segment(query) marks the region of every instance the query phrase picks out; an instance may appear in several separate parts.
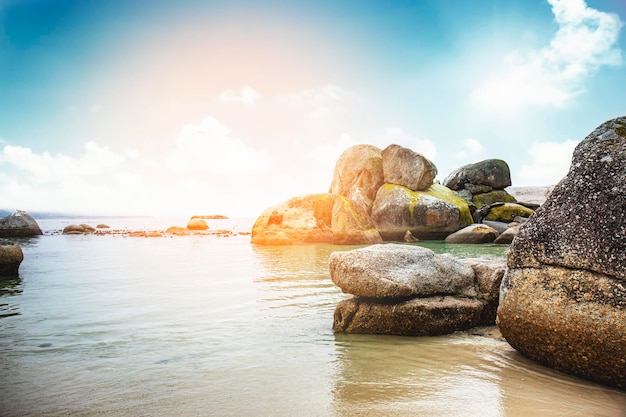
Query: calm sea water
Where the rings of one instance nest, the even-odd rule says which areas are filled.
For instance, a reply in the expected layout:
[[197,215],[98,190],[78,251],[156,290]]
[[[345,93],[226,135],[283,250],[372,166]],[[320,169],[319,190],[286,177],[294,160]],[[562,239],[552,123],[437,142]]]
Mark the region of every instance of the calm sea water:
[[[151,230],[186,224],[186,219],[39,219],[45,236],[20,241],[25,255],[19,279],[0,282],[0,416],[347,416],[626,416],[626,393],[561,374],[528,361],[501,340],[464,333],[437,337],[409,337],[334,334],[331,329],[334,306],[347,296],[332,284],[327,268],[330,252],[355,248],[349,246],[315,245],[280,247],[260,247],[249,244],[250,236],[203,236],[152,238],[57,234],[66,224],[82,222]],[[474,256],[485,252],[505,256],[506,246],[447,246],[440,243],[428,243],[436,251],[452,251],[459,256]],[[249,231],[251,220],[209,221],[211,227]]]

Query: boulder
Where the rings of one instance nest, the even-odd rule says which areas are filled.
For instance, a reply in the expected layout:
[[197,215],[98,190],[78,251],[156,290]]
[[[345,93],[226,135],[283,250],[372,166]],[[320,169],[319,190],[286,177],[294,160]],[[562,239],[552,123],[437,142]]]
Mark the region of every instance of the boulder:
[[481,325],[494,325],[500,284],[505,270],[504,258],[486,257],[459,260],[448,254],[437,255],[428,249],[413,245],[393,244],[381,244],[343,252],[331,253],[329,268],[332,280],[345,292],[353,294],[353,298],[341,301],[335,308],[333,330],[351,333],[372,333],[421,336],[445,334]]
[[433,181],[437,174],[437,168],[432,162],[422,155],[402,146],[393,144],[382,150],[382,166],[384,178],[384,183],[400,185],[414,191],[423,191],[428,189],[433,183]]
[[362,144],[353,146],[345,150],[339,158],[336,163],[330,188],[330,193],[340,195],[349,199],[354,207],[357,207],[369,215],[371,212],[371,208],[379,187],[384,183],[383,176],[382,159],[381,150],[375,146]]
[[416,237],[420,239],[441,239],[454,232],[473,223],[472,217],[467,202],[456,195],[449,189],[439,184],[432,184],[427,191],[413,191],[403,186],[391,184],[384,184],[378,191],[372,210],[372,219],[383,240],[402,241],[408,229]]
[[18,275],[19,267],[24,257],[21,247],[13,242],[5,239],[0,239],[0,276],[9,277],[13,277]]
[[453,190],[469,189],[473,194],[489,192],[494,189],[499,190],[503,189],[511,185],[510,172],[509,166],[505,161],[498,159],[488,159],[473,164],[469,164],[456,169],[444,179],[443,185]]
[[423,296],[430,296],[442,294],[472,296],[476,295],[473,270],[449,254],[438,255],[429,249],[413,245],[391,244],[378,244],[350,251],[333,252],[329,259],[329,268],[332,281],[344,292],[359,296],[382,299],[394,299]]
[[490,221],[511,222],[517,217],[523,217],[527,218],[531,216],[534,212],[533,210],[525,206],[515,203],[503,203],[505,204],[491,205],[491,206],[485,219]]
[[512,226],[508,228],[503,232],[495,239],[493,243],[498,244],[508,244],[512,243],[513,240],[519,231],[520,226],[518,225],[516,226]]
[[386,303],[376,300],[355,297],[341,301],[335,309],[333,321],[333,330],[348,333],[385,334],[412,336],[432,336],[452,333],[456,331],[465,330],[479,325],[483,305],[480,301],[473,299],[449,296],[435,296],[437,297],[415,298],[395,303]]
[[65,234],[84,234],[93,233],[97,230],[94,227],[87,224],[70,224],[64,228],[62,233]]
[[191,218],[188,222],[186,228],[189,230],[206,230],[209,228],[205,220],[201,218]]
[[1,219],[0,220],[0,237],[25,237],[42,235],[43,234],[37,222],[28,214],[24,211],[20,210],[16,210],[16,211]]
[[494,229],[484,224],[472,224],[450,235],[445,238],[445,243],[460,243],[475,244],[490,243],[495,240],[499,233]]
[[483,303],[483,307],[480,317],[480,325],[491,325],[495,324],[499,299],[499,291],[504,274],[506,270],[506,259],[492,256],[482,256],[477,258],[469,258],[461,259],[460,261],[471,267],[474,271],[476,283],[478,291],[478,299]]
[[184,228],[177,226],[171,226],[165,230],[165,234],[168,234],[178,236],[186,236],[190,235],[190,233],[189,229]]
[[575,148],[569,173],[554,189],[546,201],[520,229],[511,246],[508,257],[508,268],[501,287],[501,299],[498,311],[498,324],[502,334],[511,345],[525,356],[562,371],[626,390],[626,181],[626,116],[603,123]]
[[499,202],[510,203],[516,203],[517,201],[515,198],[504,190],[492,190],[492,191],[485,193],[472,194],[472,201],[477,208],[480,208],[484,206]]
[[328,194],[313,194],[291,199],[277,206],[266,209],[256,220],[253,226],[251,242],[255,244],[272,245],[280,245],[314,243],[368,244],[382,242],[381,237],[369,218],[351,204],[349,200],[340,196]]

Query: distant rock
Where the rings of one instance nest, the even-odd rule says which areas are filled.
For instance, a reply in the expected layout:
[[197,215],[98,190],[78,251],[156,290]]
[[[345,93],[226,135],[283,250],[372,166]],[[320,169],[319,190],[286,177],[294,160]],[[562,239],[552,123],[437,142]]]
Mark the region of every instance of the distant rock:
[[213,220],[217,220],[230,219],[227,216],[218,214],[215,214],[211,215],[194,215],[190,218],[193,219],[198,219]]
[[187,229],[192,230],[206,230],[209,228],[207,223],[206,222],[203,218],[194,218],[192,217],[187,224]]
[[18,276],[19,267],[24,258],[23,253],[20,246],[6,239],[0,239],[0,276],[7,277],[11,277]]
[[25,237],[42,235],[43,234],[37,222],[27,213],[21,210],[17,210],[0,220],[0,237]]
[[345,292],[353,294],[353,298],[339,302],[335,309],[333,330],[351,333],[372,333],[406,335],[438,335],[494,323],[500,283],[505,269],[505,259],[484,259],[460,260],[447,254],[437,256],[431,250],[414,245],[396,244],[379,244],[349,251],[331,253],[329,267],[332,281]]
[[371,212],[371,208],[377,192],[380,187],[384,182],[381,150],[375,146],[362,144],[353,146],[345,150],[339,158],[336,163],[330,188],[330,193],[343,196],[350,200],[353,206],[358,208],[369,215]]
[[523,203],[542,205],[547,199],[554,188],[554,185],[550,185],[546,186],[515,186],[507,187],[507,192],[515,198],[519,202],[525,202]]
[[520,227],[520,225],[516,225],[508,228],[503,232],[495,239],[494,243],[499,244],[508,244],[512,243],[513,240],[519,231]]
[[165,233],[177,236],[186,236],[190,234],[190,232],[188,229],[176,226],[172,226],[165,230]]
[[99,224],[95,227],[98,229],[109,229],[110,227],[109,225],[105,224]]
[[490,243],[494,241],[499,235],[498,231],[485,224],[473,224],[451,234],[445,238],[445,243],[456,243],[475,244]]
[[508,268],[501,287],[501,299],[498,311],[498,326],[508,342],[522,354],[543,364],[568,373],[626,390],[626,180],[626,116],[603,123],[583,140],[575,149],[569,173],[554,189],[546,201],[520,229],[511,246],[508,257]]
[[83,234],[94,233],[97,229],[87,224],[70,224],[63,229],[63,234]]
[[407,188],[413,191],[426,191],[433,183],[433,181],[437,174],[437,168],[432,162],[422,155],[407,148],[395,144],[391,144],[382,151],[382,164],[384,179],[384,183],[399,185]]
[[456,169],[444,179],[443,185],[453,190],[469,189],[473,194],[489,192],[494,189],[496,190],[503,189],[511,185],[510,170],[508,165],[505,161],[498,159],[488,159],[473,164],[469,164]]
[[385,240],[402,241],[408,229],[414,236],[420,239],[440,239],[468,225],[473,223],[467,202],[457,196],[449,189],[438,184],[432,184],[427,191],[413,191],[403,186],[391,184],[384,184],[378,191],[372,210],[372,219],[381,236]]
[[369,218],[365,213],[354,207],[347,198],[332,194],[312,194],[306,196],[293,198],[275,207],[268,208],[258,217],[253,226],[251,242],[255,244],[272,245],[281,245],[311,243],[362,244],[380,243],[382,239]]

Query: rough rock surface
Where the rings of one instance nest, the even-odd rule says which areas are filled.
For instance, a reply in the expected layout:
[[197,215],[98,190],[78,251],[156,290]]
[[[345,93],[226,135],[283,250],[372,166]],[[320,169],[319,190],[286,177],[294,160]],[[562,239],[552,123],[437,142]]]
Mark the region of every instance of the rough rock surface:
[[19,267],[24,257],[20,246],[6,239],[0,239],[0,276],[17,276],[18,274]]
[[380,243],[382,239],[369,218],[352,205],[348,199],[334,194],[313,194],[305,196],[293,198],[275,207],[268,208],[256,220],[252,229],[252,244],[279,245],[313,243],[358,244],[365,244]]
[[490,205],[497,202],[514,203],[518,201],[505,190],[495,190],[485,193],[480,193],[472,195],[472,201],[477,208],[480,208],[486,205]]
[[449,254],[438,255],[429,249],[412,245],[380,244],[351,251],[332,253],[329,259],[329,269],[332,280],[344,292],[369,298],[390,299],[447,294],[454,294],[470,296],[476,296],[473,270]]
[[383,174],[381,149],[371,145],[362,144],[353,146],[345,150],[339,158],[336,163],[330,188],[330,193],[340,195],[347,198],[352,202],[353,206],[358,207],[369,215],[378,189],[384,183]]
[[437,174],[437,168],[432,162],[422,155],[407,148],[395,144],[391,144],[382,151],[382,164],[384,179],[384,183],[400,185],[414,191],[423,191],[428,189],[433,183],[433,181]]
[[454,232],[468,225],[474,223],[466,201],[458,197],[450,190],[438,184],[432,184],[428,190],[415,192],[403,186],[390,184],[384,184],[378,191],[372,210],[372,219],[383,240],[402,241],[408,229],[418,239],[441,239]]
[[569,173],[554,189],[548,199],[520,229],[511,246],[508,258],[508,269],[501,287],[501,301],[498,310],[498,324],[503,335],[511,345],[524,355],[559,370],[621,388],[626,390],[626,180],[626,116],[606,122],[595,130],[576,147]]
[[505,161],[498,159],[489,159],[472,164],[469,164],[456,169],[444,179],[443,185],[453,190],[471,189],[471,193],[483,193],[491,191],[493,189],[503,189],[511,185],[510,172],[508,165]]
[[419,336],[431,336],[451,333],[455,331],[465,330],[479,325],[483,305],[479,300],[449,296],[435,296],[437,297],[416,298],[391,304],[375,300],[367,300],[360,297],[354,297],[340,302],[335,310],[333,324],[333,330],[349,333],[383,334]]
[[43,234],[37,222],[28,214],[24,211],[20,210],[16,210],[16,211],[0,220],[0,237],[25,237],[41,235]]
[[498,232],[490,226],[483,224],[473,224],[453,233],[445,238],[445,243],[461,243],[474,244],[491,243],[497,238]]
[[481,325],[494,325],[500,285],[505,268],[504,258],[485,257],[459,260],[449,255],[436,255],[429,250],[415,245],[383,244],[332,254],[329,267],[332,279],[345,292],[353,293],[355,297],[339,302],[335,310],[333,330],[353,333],[371,333],[409,335],[436,335],[449,333]]

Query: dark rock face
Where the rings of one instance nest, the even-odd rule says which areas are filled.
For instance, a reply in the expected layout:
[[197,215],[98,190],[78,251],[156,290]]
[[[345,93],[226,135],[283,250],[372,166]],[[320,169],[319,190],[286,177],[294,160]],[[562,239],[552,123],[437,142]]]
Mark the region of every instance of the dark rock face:
[[437,168],[432,162],[422,155],[411,150],[398,145],[393,144],[382,150],[382,164],[385,183],[400,185],[414,191],[423,191],[429,188],[437,174]]
[[336,163],[330,188],[330,193],[340,195],[349,199],[355,207],[360,208],[369,214],[378,189],[384,183],[383,174],[381,150],[375,146],[362,144],[353,146],[344,151]]
[[16,210],[16,211],[0,220],[0,237],[25,237],[41,235],[43,234],[37,222],[27,213],[21,210]]
[[554,368],[589,379],[626,389],[626,116],[606,122],[595,130],[576,147],[569,173],[554,189],[546,202],[520,229],[511,246],[508,259],[508,269],[501,287],[501,301],[498,310],[498,325],[506,340],[522,354]]
[[6,239],[0,239],[0,276],[10,277],[17,276],[18,274],[19,267],[24,257],[20,246]]
[[332,280],[345,292],[355,295],[352,299],[342,300],[335,309],[333,330],[353,333],[371,333],[405,335],[439,335],[467,329],[475,326],[493,324],[495,320],[499,289],[505,267],[504,259],[482,258],[460,260],[450,255],[436,255],[431,250],[413,245],[391,244],[381,244],[343,252],[334,252],[330,258],[329,268]]
[[444,179],[443,185],[453,190],[458,190],[469,189],[473,194],[490,192],[493,189],[503,189],[511,185],[510,172],[508,165],[505,161],[498,159],[489,159],[476,163],[463,166],[455,170]]

